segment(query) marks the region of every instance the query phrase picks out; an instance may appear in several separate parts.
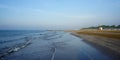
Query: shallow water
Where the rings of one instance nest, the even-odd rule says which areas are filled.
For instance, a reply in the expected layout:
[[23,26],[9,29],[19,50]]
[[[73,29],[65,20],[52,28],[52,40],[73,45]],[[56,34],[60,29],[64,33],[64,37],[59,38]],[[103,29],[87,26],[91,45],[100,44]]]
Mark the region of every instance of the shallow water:
[[[1,43],[0,42],[1,48],[0,46],[1,59],[4,60],[112,60],[110,56],[103,53],[99,50],[98,50],[90,45],[82,41],[83,40],[79,38],[74,36],[67,32],[59,31],[39,31],[35,32],[35,31],[24,33],[22,34],[18,31],[21,34],[16,34],[12,36],[10,35],[6,36],[9,38],[1,37],[0,41]],[[10,36],[12,37],[9,37]],[[5,39],[7,40],[4,40]]]

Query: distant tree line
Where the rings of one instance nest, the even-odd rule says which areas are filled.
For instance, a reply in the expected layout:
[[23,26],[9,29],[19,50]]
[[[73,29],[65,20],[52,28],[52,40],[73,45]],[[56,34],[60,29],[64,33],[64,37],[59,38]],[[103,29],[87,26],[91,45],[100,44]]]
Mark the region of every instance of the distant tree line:
[[82,28],[85,29],[99,29],[97,28],[101,27],[105,29],[120,29],[120,25],[101,25],[99,26],[94,26],[86,28]]

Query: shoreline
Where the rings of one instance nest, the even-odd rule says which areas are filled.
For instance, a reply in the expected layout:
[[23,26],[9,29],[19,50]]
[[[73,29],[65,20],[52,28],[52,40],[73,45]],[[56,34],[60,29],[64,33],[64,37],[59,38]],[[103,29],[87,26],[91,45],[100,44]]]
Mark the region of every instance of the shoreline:
[[69,32],[73,35],[83,39],[84,42],[89,44],[97,49],[98,49],[104,53],[109,55],[115,60],[120,60],[120,56],[119,58],[120,54],[120,43],[119,45],[120,41],[119,39],[110,38],[101,36],[91,35],[87,34],[89,35],[85,34],[81,34],[76,32],[78,31],[66,31]]

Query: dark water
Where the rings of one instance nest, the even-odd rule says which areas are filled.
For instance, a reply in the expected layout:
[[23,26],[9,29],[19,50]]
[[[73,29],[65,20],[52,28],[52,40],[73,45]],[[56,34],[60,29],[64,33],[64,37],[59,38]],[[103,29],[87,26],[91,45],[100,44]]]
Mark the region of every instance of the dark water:
[[24,30],[1,30],[0,33],[0,59],[3,60],[113,60],[109,56],[103,53],[99,50],[98,50],[90,45],[82,41],[83,40],[79,38],[74,36],[69,33],[61,31],[36,31],[30,30],[32,31]]

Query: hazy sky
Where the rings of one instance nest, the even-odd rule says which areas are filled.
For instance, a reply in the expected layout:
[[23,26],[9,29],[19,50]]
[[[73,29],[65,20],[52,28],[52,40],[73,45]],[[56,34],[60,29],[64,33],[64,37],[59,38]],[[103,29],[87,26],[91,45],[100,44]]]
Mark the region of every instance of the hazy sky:
[[114,25],[112,24],[119,25],[120,23],[120,0],[0,0],[0,29],[80,29],[78,28],[93,26],[105,24],[106,25]]

